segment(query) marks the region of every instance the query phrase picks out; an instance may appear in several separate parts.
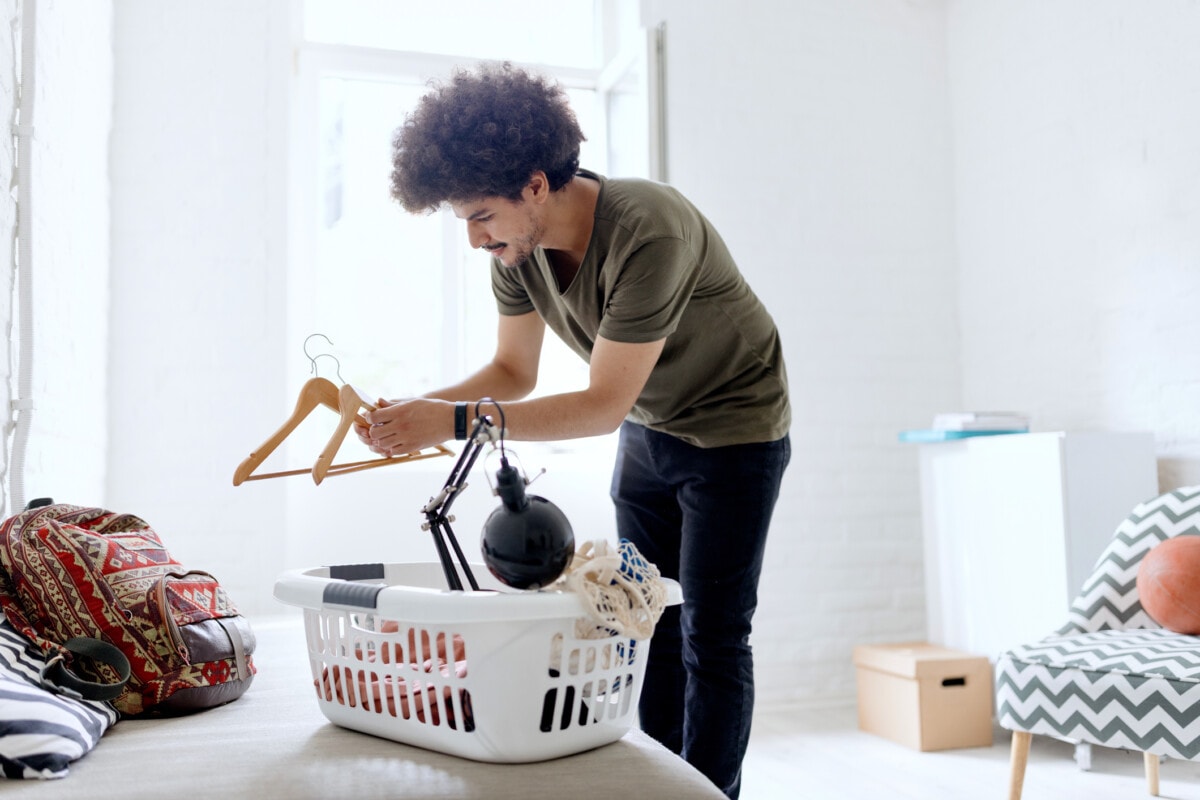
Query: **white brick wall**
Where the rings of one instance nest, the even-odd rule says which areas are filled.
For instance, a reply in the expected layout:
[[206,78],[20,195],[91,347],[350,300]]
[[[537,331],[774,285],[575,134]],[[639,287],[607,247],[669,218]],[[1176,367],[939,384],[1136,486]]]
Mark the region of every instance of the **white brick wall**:
[[[0,28],[0,65],[14,64],[15,55],[19,50],[18,0],[4,0],[0,5],[0,18],[4,23]],[[13,247],[0,248],[0,319],[8,330],[11,324],[15,299],[13,293],[16,279]],[[0,359],[0,408],[9,409],[16,390],[15,382],[11,380],[14,367],[14,336],[10,333],[6,338],[4,354]],[[0,113],[7,120],[16,119],[17,99],[16,85],[18,78],[15,70],[0,69]],[[0,193],[0,241],[12,242],[16,227],[16,202],[13,192]],[[12,187],[15,161],[13,136],[0,136],[0,185]],[[0,448],[0,477],[4,480],[0,490],[0,513],[8,513],[8,501],[9,447]],[[9,442],[11,435],[10,415],[5,414],[3,429],[5,442]]]
[[83,4],[39,1],[37,5],[37,81],[33,159],[33,285],[35,305],[34,410],[29,452],[26,499],[52,495],[56,500],[84,504],[104,502],[109,435],[107,405],[110,222],[108,152],[113,100],[111,33],[112,7],[108,1]]
[[[26,458],[24,501],[43,495],[70,502],[93,503],[103,501],[107,443],[106,380],[108,317],[108,135],[111,117],[111,5],[105,2],[65,5],[44,0],[37,3],[35,51],[37,61],[32,124],[35,130],[31,151],[32,207],[20,211],[32,220],[33,366],[31,430]],[[3,64],[13,64],[12,49],[22,36],[17,3],[5,3],[0,12],[13,23],[3,30]],[[18,335],[10,292],[4,291],[3,315],[6,325],[12,321],[6,371],[17,368]],[[0,230],[6,242],[12,239],[14,200],[6,193],[0,204]],[[6,67],[2,85],[7,119],[13,119],[15,74]],[[5,135],[0,153],[6,180],[13,169],[12,139]],[[11,247],[5,247],[5,289],[15,281]],[[5,386],[5,407],[16,391],[15,377]]]
[[966,403],[1027,409],[1040,429],[1083,428],[1152,430],[1157,436],[1162,488],[1200,481],[1200,288],[1200,83],[1200,5],[1183,0],[1155,3],[1153,10],[1118,1],[1058,0],[1048,14],[1044,3],[1024,0],[1010,3],[953,3],[949,17],[957,212]]

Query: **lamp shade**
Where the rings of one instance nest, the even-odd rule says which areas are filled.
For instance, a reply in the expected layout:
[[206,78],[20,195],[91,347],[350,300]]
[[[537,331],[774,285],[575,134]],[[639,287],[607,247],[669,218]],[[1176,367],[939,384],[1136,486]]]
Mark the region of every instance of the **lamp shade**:
[[575,547],[572,527],[565,515],[556,505],[539,496],[525,494],[523,482],[515,469],[506,465],[497,472],[498,493],[503,503],[492,512],[484,523],[481,544],[484,561],[491,573],[504,584],[518,589],[529,589],[547,586],[558,578],[571,562]]

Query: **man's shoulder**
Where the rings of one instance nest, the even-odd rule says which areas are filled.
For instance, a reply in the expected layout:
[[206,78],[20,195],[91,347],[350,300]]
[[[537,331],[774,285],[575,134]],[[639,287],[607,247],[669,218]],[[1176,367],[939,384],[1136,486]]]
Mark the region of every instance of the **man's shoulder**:
[[688,201],[676,190],[668,185],[641,178],[607,178],[602,183],[602,188],[595,214],[596,221],[613,227],[613,233],[621,231],[638,239],[666,238],[688,238],[688,229],[699,222],[698,214]]
[[606,194],[612,199],[639,202],[661,203],[665,202],[687,202],[678,191],[669,185],[647,179],[634,177],[609,178],[604,181],[602,194]]

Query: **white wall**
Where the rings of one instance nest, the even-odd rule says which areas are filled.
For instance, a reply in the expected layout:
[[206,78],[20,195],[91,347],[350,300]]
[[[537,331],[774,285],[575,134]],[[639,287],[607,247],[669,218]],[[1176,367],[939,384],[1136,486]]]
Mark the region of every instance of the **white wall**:
[[230,482],[236,465],[278,422],[283,405],[286,241],[287,82],[289,66],[287,2],[171,2],[124,0],[114,5],[113,44],[115,59],[112,149],[113,322],[111,337],[108,504],[148,519],[183,563],[215,573],[248,614],[275,609],[269,593],[281,565],[285,530],[282,486],[268,484],[253,494],[235,490]]
[[895,443],[898,430],[924,424],[935,410],[958,407],[958,362],[943,15],[940,4],[883,2],[876,0],[732,3],[717,0],[656,2],[651,14],[667,21],[669,164],[671,178],[713,219],[781,328],[794,402],[793,455],[769,541],[753,640],[761,698],[804,699],[852,694],[851,646],[864,640],[923,638],[923,581],[915,453]]
[[[108,430],[106,423],[109,302],[109,208],[108,137],[112,113],[111,5],[106,2],[63,4],[42,1],[37,6],[35,43],[36,63],[33,117],[34,136],[26,164],[33,180],[31,208],[20,211],[31,221],[33,312],[32,420],[24,472],[24,501],[48,495],[63,503],[97,504],[104,500]],[[20,51],[20,3],[8,2],[0,10],[7,24],[0,40],[0,59],[5,66],[2,87],[7,120],[16,120],[14,49]],[[19,343],[15,299],[6,289],[16,284],[12,246],[6,244],[0,313],[8,333],[8,357],[2,371],[17,370]],[[5,192],[0,203],[0,238],[11,244],[15,218],[13,198]],[[5,136],[0,154],[2,183],[9,187],[14,157],[11,137]],[[1,395],[7,407],[18,391],[14,376]],[[15,513],[7,495],[7,447],[4,513]],[[11,435],[11,419],[5,429]]]
[[[667,22],[671,176],[716,223],[783,330],[795,407],[794,452],[769,549],[754,639],[762,700],[818,701],[851,696],[853,643],[923,636],[922,566],[915,453],[896,443],[896,432],[958,406],[1011,406],[1033,411],[1038,428],[1112,427],[1156,430],[1166,487],[1200,463],[1195,322],[1187,304],[1197,296],[1196,120],[1195,3],[1165,0],[1145,15],[1128,3],[862,0],[724,3],[717,0],[657,0],[644,16]],[[81,417],[55,412],[46,422],[81,426],[79,455],[63,467],[103,487],[104,504],[147,517],[184,561],[216,573],[250,614],[280,611],[269,595],[279,569],[336,560],[428,558],[414,516],[450,466],[380,470],[315,486],[302,481],[230,485],[233,468],[284,419],[298,390],[286,378],[300,347],[285,334],[289,1],[195,3],[124,0],[112,5],[111,295],[107,425],[86,421],[105,405],[77,400],[103,383],[104,328],[75,323],[59,344],[70,386],[54,388],[54,400]],[[82,92],[105,93],[106,58],[89,50],[106,37],[105,6],[94,20],[43,2],[65,38],[57,62]],[[64,238],[109,214],[95,163],[82,156],[86,187],[51,185],[41,190],[43,208],[72,214]],[[551,466],[539,492],[563,503],[574,520],[603,519],[607,474],[560,476]],[[104,297],[104,284],[73,276],[55,278],[76,310]],[[56,151],[86,154],[106,126],[100,122],[57,118],[55,136],[82,129],[85,141]],[[487,505],[485,492],[471,490],[459,510],[465,539]],[[80,479],[66,493],[92,501],[98,492]],[[44,428],[38,448],[59,447]]]
[[[13,292],[16,284],[15,261],[13,247],[0,248],[0,318],[3,322],[7,333],[4,357],[0,359],[0,402],[3,408],[11,408],[11,403],[17,391],[13,377],[15,365],[14,340],[11,327],[13,323],[15,299]],[[19,0],[5,0],[0,5],[0,19],[7,23],[0,27],[0,64],[15,64],[16,54],[20,51]],[[18,69],[0,69],[0,111],[6,119],[17,120],[18,93],[17,88],[19,78]],[[11,193],[0,193],[0,240],[12,242],[16,229],[16,197]],[[0,137],[0,185],[13,186],[15,164],[14,141],[12,136]],[[4,479],[3,489],[0,493],[0,513],[8,513],[8,478],[10,467],[10,452],[7,446],[0,449],[0,474]],[[12,423],[7,415],[4,430],[6,443],[11,439]]]
[[1164,489],[1200,481],[1200,199],[1200,6],[1191,0],[1164,0],[1150,4],[1108,0],[1019,0],[1005,3],[958,2],[950,4],[950,63],[956,172],[956,230],[959,249],[965,404],[1028,409],[1039,428],[1151,430],[1157,434],[1160,482]]

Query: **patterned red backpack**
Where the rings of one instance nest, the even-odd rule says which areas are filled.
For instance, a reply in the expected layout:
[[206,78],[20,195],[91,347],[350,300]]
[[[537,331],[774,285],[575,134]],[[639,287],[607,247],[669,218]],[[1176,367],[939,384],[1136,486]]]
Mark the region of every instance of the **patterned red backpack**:
[[156,533],[140,518],[99,509],[59,504],[31,508],[0,523],[0,608],[13,626],[41,648],[49,660],[42,679],[51,689],[89,699],[108,699],[124,715],[188,713],[223,704],[241,697],[253,679],[254,634],[214,577],[204,572],[185,569],[166,549]]

